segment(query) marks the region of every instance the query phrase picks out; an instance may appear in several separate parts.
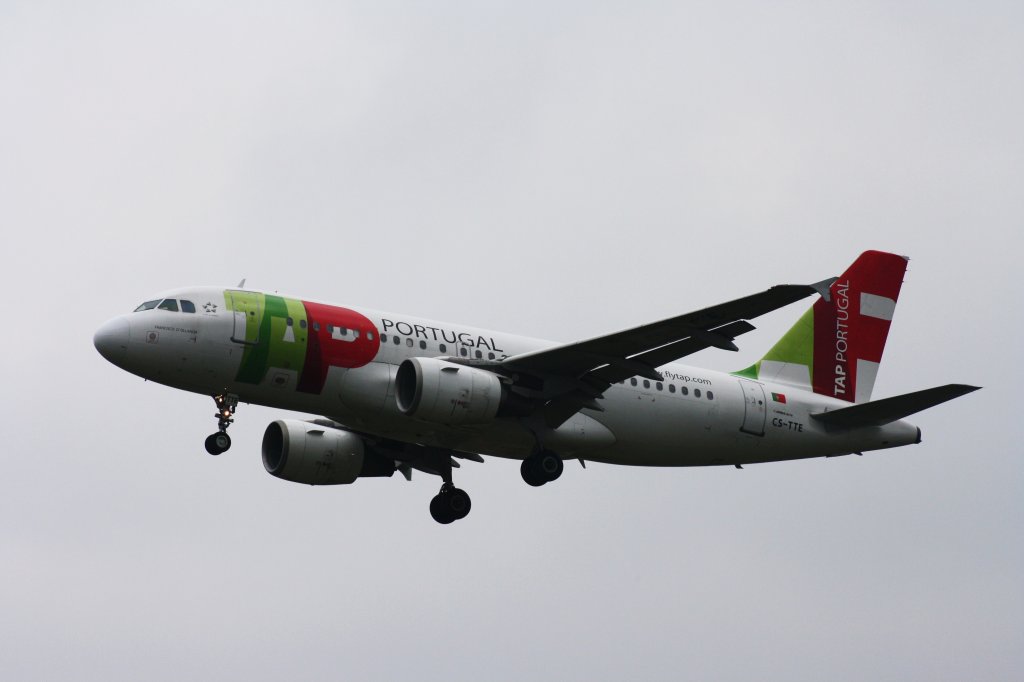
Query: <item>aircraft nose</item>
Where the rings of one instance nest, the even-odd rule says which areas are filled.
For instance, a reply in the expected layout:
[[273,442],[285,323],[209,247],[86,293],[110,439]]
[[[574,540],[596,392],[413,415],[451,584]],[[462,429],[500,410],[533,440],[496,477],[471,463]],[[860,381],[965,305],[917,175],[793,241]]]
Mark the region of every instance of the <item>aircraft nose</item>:
[[117,317],[103,324],[96,332],[94,336],[94,345],[99,353],[106,359],[112,363],[119,366],[127,352],[130,326],[128,320],[123,317]]

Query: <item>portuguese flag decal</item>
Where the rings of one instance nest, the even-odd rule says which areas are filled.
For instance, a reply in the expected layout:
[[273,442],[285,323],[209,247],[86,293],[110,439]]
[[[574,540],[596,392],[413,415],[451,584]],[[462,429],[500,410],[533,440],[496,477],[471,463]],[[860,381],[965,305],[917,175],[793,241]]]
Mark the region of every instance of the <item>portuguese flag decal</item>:
[[772,392],[772,400],[779,403],[786,404],[786,396],[780,393],[776,393]]

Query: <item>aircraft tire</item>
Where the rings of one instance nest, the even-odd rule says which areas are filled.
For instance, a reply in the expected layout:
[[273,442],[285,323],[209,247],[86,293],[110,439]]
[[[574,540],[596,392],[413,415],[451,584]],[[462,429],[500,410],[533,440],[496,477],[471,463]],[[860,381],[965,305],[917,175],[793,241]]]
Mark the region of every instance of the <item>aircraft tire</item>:
[[231,444],[231,438],[224,432],[217,432],[207,437],[205,444],[205,448],[210,455],[217,455],[221,454],[230,448]]
[[453,511],[448,503],[447,496],[445,493],[440,493],[431,499],[430,508],[430,512],[433,519],[440,524],[449,524],[456,520],[457,516]]
[[565,468],[562,459],[552,452],[547,451],[540,454],[538,458],[538,467],[547,482],[553,481],[559,478]]
[[466,517],[469,513],[471,509],[471,500],[468,494],[462,489],[454,488],[446,493],[447,498],[445,502],[449,511],[453,514],[456,521]]
[[530,486],[537,487],[544,485],[548,480],[539,466],[538,458],[534,455],[523,460],[521,467],[521,475],[524,481]]

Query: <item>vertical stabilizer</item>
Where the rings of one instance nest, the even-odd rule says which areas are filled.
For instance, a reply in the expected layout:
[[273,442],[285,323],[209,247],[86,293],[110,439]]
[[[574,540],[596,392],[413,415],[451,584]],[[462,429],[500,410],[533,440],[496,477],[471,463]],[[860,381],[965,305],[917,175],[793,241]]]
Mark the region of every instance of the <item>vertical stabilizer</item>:
[[736,374],[766,381],[779,382],[851,402],[866,402],[870,398],[908,261],[906,257],[878,251],[866,251],[830,287],[830,300],[820,298],[759,362]]

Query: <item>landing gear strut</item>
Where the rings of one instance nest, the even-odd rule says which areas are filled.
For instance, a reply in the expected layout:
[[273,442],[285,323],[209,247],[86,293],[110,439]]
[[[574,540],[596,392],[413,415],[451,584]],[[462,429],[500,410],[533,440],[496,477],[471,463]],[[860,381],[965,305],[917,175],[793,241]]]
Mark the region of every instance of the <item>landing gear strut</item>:
[[521,475],[525,482],[532,486],[537,487],[543,485],[548,482],[556,480],[562,473],[564,467],[563,462],[555,453],[545,450],[524,459],[521,466]]
[[233,415],[238,405],[238,397],[230,394],[212,396],[217,406],[218,431],[208,437],[205,442],[205,448],[210,455],[218,455],[229,449],[231,445],[231,440],[227,433],[227,429],[234,420]]

